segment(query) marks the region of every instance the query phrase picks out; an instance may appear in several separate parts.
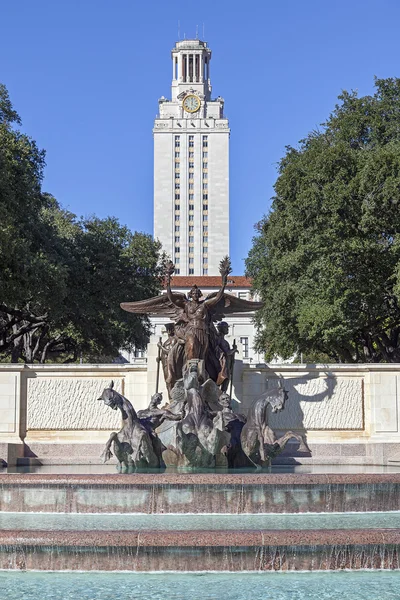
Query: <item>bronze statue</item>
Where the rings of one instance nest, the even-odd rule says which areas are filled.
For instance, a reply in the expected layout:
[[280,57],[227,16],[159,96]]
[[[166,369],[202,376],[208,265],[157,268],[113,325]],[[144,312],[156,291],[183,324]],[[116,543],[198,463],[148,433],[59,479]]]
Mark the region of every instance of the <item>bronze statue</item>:
[[159,467],[165,467],[163,456],[163,452],[167,449],[162,442],[156,432],[157,429],[166,421],[180,421],[182,418],[182,413],[173,413],[166,409],[159,408],[159,406],[163,401],[162,393],[155,393],[151,398],[148,408],[137,412],[137,415],[141,423],[146,429],[150,435],[155,453],[159,460]]
[[[225,257],[220,263],[221,285],[219,291],[210,294],[204,298],[200,289],[194,284],[187,297],[184,293],[173,292],[171,288],[171,277],[174,271],[174,264],[170,261],[166,267],[167,293],[147,300],[121,303],[122,308],[130,312],[142,314],[162,315],[170,317],[175,323],[174,334],[183,347],[183,364],[181,368],[176,357],[172,352],[171,359],[174,368],[182,378],[181,370],[188,360],[198,359],[203,361],[207,374],[213,381],[217,381],[221,372],[220,353],[217,357],[216,351],[219,335],[214,323],[222,320],[225,315],[243,312],[251,312],[262,307],[262,302],[253,302],[238,298],[225,292],[228,276],[231,271],[231,264],[229,258]],[[167,372],[167,378],[171,377]],[[222,381],[227,377],[223,376]]]
[[163,401],[162,393],[156,393],[151,398],[148,408],[138,411],[137,415],[142,424],[148,429],[155,430],[166,420],[179,421],[182,417],[181,413],[175,414],[166,409],[159,408],[159,406]]
[[232,378],[233,372],[233,365],[235,358],[235,353],[238,352],[236,344],[231,348],[227,340],[225,340],[225,336],[229,334],[229,325],[225,321],[221,321],[217,325],[218,336],[216,340],[216,344],[215,353],[218,359],[220,367],[217,379],[217,383],[225,393],[228,388],[229,383]]
[[165,381],[169,396],[171,397],[171,392],[177,380],[181,378],[184,361],[184,340],[175,335],[175,327],[174,323],[167,323],[165,326],[168,336],[167,340],[163,343],[159,342],[158,344],[160,351],[160,358],[163,370]]
[[114,410],[120,409],[123,422],[123,428],[118,432],[112,432],[101,457],[105,463],[112,457],[111,446],[119,463],[119,469],[122,471],[131,471],[137,468],[155,468],[161,466],[160,457],[156,454],[151,436],[145,426],[141,423],[135,410],[129,400],[113,389],[114,383],[113,380],[108,388],[104,389],[102,395],[98,400],[103,402]]
[[168,410],[159,408],[163,396],[157,392],[152,398],[149,407],[137,414],[128,400],[110,388],[104,390],[101,399],[114,409],[120,408],[123,417],[124,425],[120,432],[111,435],[103,455],[106,461],[111,455],[111,444],[120,463],[128,468],[142,466],[164,466],[163,452],[166,460],[178,466],[201,467],[216,467],[219,457],[231,468],[268,466],[272,458],[282,451],[291,436],[300,441],[300,450],[308,450],[303,437],[290,431],[278,440],[268,423],[267,405],[271,406],[273,413],[283,409],[287,395],[281,384],[277,389],[269,390],[254,402],[247,417],[234,413],[231,404],[231,394],[226,393],[230,381],[232,393],[233,370],[236,345],[231,348],[225,337],[230,329],[223,315],[255,311],[263,306],[261,302],[250,302],[224,292],[231,268],[229,257],[225,257],[220,263],[221,285],[219,290],[205,297],[195,284],[187,295],[172,291],[170,281],[175,268],[171,261],[166,266],[166,293],[143,301],[122,303],[120,307],[129,312],[169,317],[173,321],[165,326],[169,337],[163,344],[159,341],[159,362],[162,366],[171,403]]
[[[219,429],[223,428],[227,435],[227,442],[221,451],[226,457],[228,468],[236,468],[255,467],[245,454],[241,445],[241,433],[246,421],[246,416],[234,412],[231,405],[232,401],[230,397],[227,393],[223,392],[219,397],[218,402],[222,409],[218,414],[220,421]],[[214,422],[218,420],[216,418]]]
[[207,382],[200,384],[198,368],[199,364],[199,359],[191,359],[187,364],[184,370],[183,382],[185,394],[184,417],[177,423],[175,447],[171,444],[168,448],[174,452],[178,466],[185,466],[205,468],[216,467],[216,457],[220,452],[224,442],[224,438],[221,434],[221,428],[216,425],[215,420],[217,413],[211,410],[206,397],[209,392]]
[[267,390],[262,396],[255,400],[248,413],[247,420],[241,432],[240,436],[242,449],[250,461],[258,468],[269,466],[272,458],[278,455],[284,448],[290,438],[294,438],[300,443],[299,450],[303,452],[310,451],[303,437],[291,431],[287,432],[277,440],[274,432],[268,424],[267,406],[270,405],[273,412],[279,412],[283,409],[288,396],[288,391],[284,390],[280,380],[277,388]]

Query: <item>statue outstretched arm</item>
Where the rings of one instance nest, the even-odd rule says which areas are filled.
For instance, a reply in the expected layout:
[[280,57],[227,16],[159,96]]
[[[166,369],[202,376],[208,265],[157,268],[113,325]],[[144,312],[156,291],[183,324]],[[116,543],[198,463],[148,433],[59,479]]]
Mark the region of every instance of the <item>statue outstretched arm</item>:
[[165,270],[167,282],[167,296],[169,300],[174,306],[178,306],[180,307],[176,302],[173,295],[171,287],[171,277],[174,272],[175,268],[173,263],[170,260],[166,265]]
[[214,297],[208,298],[203,302],[208,306],[212,306],[218,303],[224,297],[224,293],[227,283],[227,279],[232,270],[231,265],[231,261],[227,255],[220,263],[220,271],[222,282],[220,289]]

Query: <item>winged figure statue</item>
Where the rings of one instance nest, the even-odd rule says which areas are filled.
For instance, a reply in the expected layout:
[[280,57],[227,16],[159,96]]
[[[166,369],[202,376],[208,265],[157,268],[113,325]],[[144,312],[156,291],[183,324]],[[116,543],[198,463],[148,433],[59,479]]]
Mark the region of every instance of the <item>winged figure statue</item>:
[[174,321],[175,325],[175,334],[184,348],[184,357],[183,364],[192,359],[204,360],[206,370],[210,378],[216,381],[218,376],[219,362],[215,350],[217,344],[218,332],[214,324],[230,314],[252,312],[259,309],[264,305],[260,302],[248,301],[226,293],[225,290],[231,269],[231,263],[229,257],[225,257],[220,263],[221,285],[219,290],[204,297],[197,285],[193,285],[187,296],[183,293],[172,291],[171,286],[171,277],[174,271],[174,266],[172,262],[168,262],[166,266],[166,273],[167,293],[153,298],[135,302],[121,302],[121,308],[131,313],[154,315],[162,315]]

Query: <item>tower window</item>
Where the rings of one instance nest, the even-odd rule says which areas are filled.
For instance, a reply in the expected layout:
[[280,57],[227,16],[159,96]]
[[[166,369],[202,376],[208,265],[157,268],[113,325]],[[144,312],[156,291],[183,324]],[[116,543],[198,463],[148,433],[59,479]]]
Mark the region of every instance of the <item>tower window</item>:
[[203,275],[208,275],[208,269],[207,268],[203,268]]
[[194,221],[194,216],[195,215],[191,214],[189,216],[189,221]]
[[180,200],[180,193],[175,193],[175,200]]
[[208,172],[203,172],[203,179],[208,179]]
[[194,264],[194,259],[195,258],[191,257],[189,259],[189,264]]
[[194,190],[194,183],[191,182],[188,184],[189,190]]
[[203,232],[208,232],[208,226],[203,226]]
[[203,257],[202,262],[204,263],[202,264],[207,264],[208,262],[208,257]]
[[189,275],[193,275],[194,273],[194,268],[189,268]]
[[175,217],[175,221],[179,221],[180,219],[180,215],[176,214]]
[[189,162],[189,169],[194,169],[194,162]]
[[189,225],[189,232],[193,232],[194,230],[194,226],[193,225]]
[[180,253],[180,248],[181,247],[177,246],[175,248],[175,253]]
[[176,211],[180,211],[180,204],[175,204],[175,209]]
[[175,182],[175,190],[179,190],[180,188],[180,184],[179,182]]
[[206,147],[208,147],[208,137],[209,136],[205,135],[203,137],[203,148]]
[[180,273],[180,268],[175,268],[175,274],[179,275]]
[[208,238],[207,236],[203,236],[203,244],[208,244]]
[[194,243],[194,236],[189,236],[189,243]]
[[203,221],[208,221],[208,215],[207,214],[203,214]]
[[208,200],[208,193],[203,193],[203,200]]
[[175,264],[179,264],[180,262],[180,257],[175,257]]
[[175,179],[180,179],[180,173],[179,172],[175,172]]
[[193,148],[194,146],[194,137],[193,135],[189,135],[189,148]]
[[175,153],[175,158],[178,159],[180,158],[180,153],[181,152],[177,151]]
[[203,202],[203,211],[207,211],[208,209],[208,204],[204,204]]
[[208,183],[203,183],[203,190],[208,190]]
[[179,225],[175,225],[175,232],[179,232],[180,230],[180,226]]
[[189,200],[194,200],[194,194],[190,193],[192,194],[189,194]]
[[180,147],[180,136],[175,136],[175,146],[176,148]]
[[194,158],[194,152],[193,151],[189,151],[189,158]]
[[175,236],[175,243],[179,243],[180,241],[180,236]]
[[208,158],[208,151],[203,151],[203,154],[202,152],[203,159]]
[[189,204],[189,210],[192,210],[193,212],[194,208],[194,204]]
[[208,167],[208,163],[207,162],[203,162],[203,169],[207,169]]

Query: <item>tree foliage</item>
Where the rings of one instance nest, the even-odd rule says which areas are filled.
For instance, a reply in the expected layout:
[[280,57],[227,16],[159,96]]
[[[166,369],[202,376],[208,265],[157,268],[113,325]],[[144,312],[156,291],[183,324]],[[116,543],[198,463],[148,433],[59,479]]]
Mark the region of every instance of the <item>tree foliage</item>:
[[298,148],[288,147],[285,155],[280,162],[271,212],[257,226],[258,231],[247,261],[247,273],[253,278],[255,290],[262,296],[266,306],[258,316],[260,328],[257,342],[259,350],[264,350],[268,359],[276,355],[286,358],[301,352],[317,358],[321,356],[340,362],[400,362],[400,79],[377,79],[375,83],[376,90],[373,96],[358,97],[355,92],[343,92],[335,109],[320,131],[314,131],[301,141]]
[[157,294],[160,287],[160,246],[147,235],[140,233],[133,233],[112,217],[101,219],[94,217],[79,219],[68,211],[62,209],[54,197],[42,191],[43,170],[45,165],[45,153],[38,149],[35,142],[16,128],[21,122],[11,103],[6,88],[0,84],[0,358],[15,361],[76,360],[81,354],[88,360],[113,359],[121,348],[144,347],[150,330],[146,319],[122,311],[119,305],[121,301],[142,299]]

